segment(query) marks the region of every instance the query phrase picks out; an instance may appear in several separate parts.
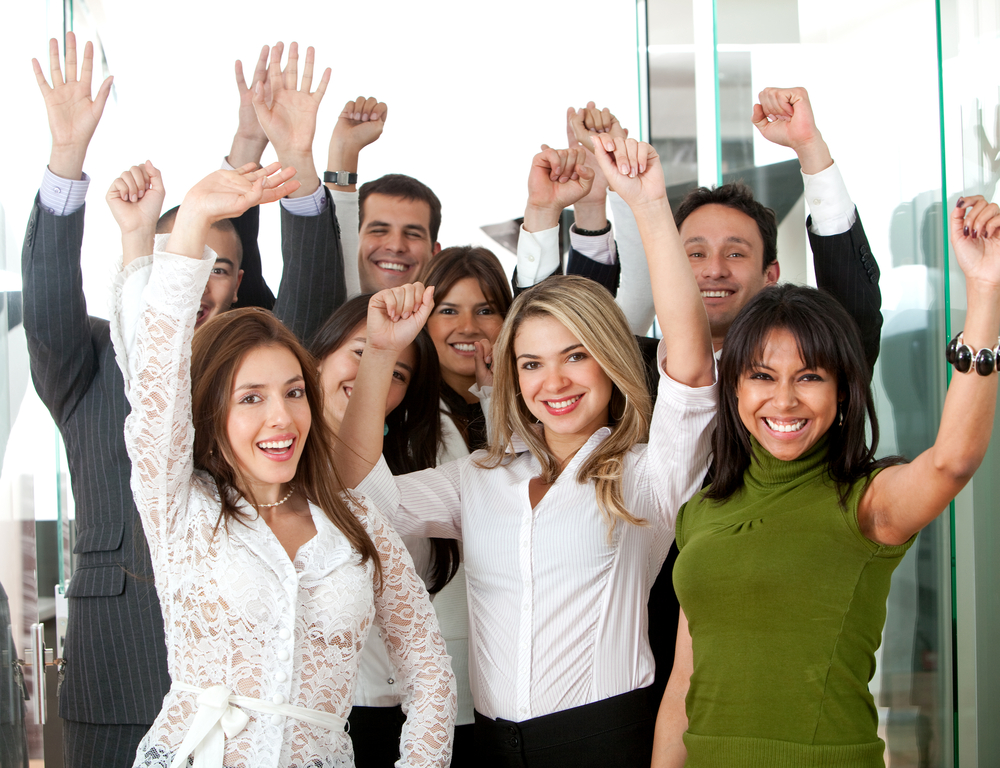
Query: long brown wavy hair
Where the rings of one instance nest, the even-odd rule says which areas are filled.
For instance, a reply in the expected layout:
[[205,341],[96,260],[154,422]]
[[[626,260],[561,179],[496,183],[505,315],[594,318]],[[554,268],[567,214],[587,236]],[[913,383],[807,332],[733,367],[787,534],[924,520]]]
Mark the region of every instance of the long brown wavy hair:
[[216,482],[222,502],[218,524],[227,529],[231,522],[245,523],[247,514],[237,507],[241,497],[255,503],[249,479],[239,465],[228,437],[228,421],[236,372],[248,353],[262,347],[284,347],[294,355],[301,366],[305,390],[311,413],[311,426],[304,444],[294,479],[295,488],[322,510],[361,556],[361,563],[373,560],[376,583],[381,581],[380,559],[374,544],[361,522],[348,506],[341,494],[343,487],[332,460],[334,435],[324,419],[323,397],[314,360],[291,331],[269,312],[258,308],[250,307],[221,313],[198,330],[193,340],[191,367],[195,467],[208,473]]

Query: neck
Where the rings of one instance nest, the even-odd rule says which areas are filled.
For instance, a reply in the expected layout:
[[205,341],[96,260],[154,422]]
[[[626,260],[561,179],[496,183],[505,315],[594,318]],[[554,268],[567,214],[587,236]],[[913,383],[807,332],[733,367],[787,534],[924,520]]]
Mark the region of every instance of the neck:
[[471,394],[469,390],[476,382],[475,376],[465,376],[442,368],[441,373],[443,382],[452,389],[468,403],[478,402],[478,398]]
[[[286,497],[290,492],[292,487],[290,483],[277,483],[252,487],[253,496],[258,505],[274,505]],[[273,510],[279,508],[281,505],[274,506],[262,507],[264,509],[269,509]]]
[[718,353],[722,348],[725,337],[725,332],[722,332],[721,335],[716,335],[713,332],[712,340],[713,352]]

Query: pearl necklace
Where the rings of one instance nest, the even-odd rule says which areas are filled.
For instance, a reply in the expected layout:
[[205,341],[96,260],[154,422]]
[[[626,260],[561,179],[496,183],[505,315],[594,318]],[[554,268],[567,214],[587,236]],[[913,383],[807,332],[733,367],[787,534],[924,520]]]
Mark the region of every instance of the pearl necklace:
[[294,491],[294,486],[290,486],[290,489],[286,496],[277,502],[265,504],[258,504],[254,505],[257,509],[264,508],[270,508],[279,506],[284,503],[293,495]]

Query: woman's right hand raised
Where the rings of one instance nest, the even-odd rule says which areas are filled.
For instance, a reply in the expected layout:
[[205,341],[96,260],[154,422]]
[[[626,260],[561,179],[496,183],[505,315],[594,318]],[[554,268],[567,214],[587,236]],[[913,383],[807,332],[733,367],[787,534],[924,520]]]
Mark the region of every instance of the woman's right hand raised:
[[293,167],[281,168],[280,163],[276,162],[258,169],[255,164],[249,163],[236,170],[218,170],[207,176],[192,187],[185,196],[179,214],[183,213],[187,216],[198,216],[211,223],[224,219],[237,217],[253,206],[273,202],[286,196],[298,188],[300,183],[291,179],[297,173]]
[[666,189],[662,167],[656,150],[647,143],[628,138],[614,137],[610,134],[597,134],[591,137],[596,159],[612,190],[621,196],[633,211],[650,204],[663,205],[666,200]]
[[377,350],[391,351],[398,354],[412,343],[426,322],[434,305],[433,301],[434,287],[417,282],[383,290],[375,294],[370,300],[367,318],[367,347]]

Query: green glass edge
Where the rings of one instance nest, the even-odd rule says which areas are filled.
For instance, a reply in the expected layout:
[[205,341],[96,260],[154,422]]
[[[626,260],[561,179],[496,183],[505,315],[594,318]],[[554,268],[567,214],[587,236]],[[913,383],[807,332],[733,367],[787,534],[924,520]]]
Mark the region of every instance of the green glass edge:
[[[648,84],[649,80],[648,65],[648,4],[643,4],[644,18],[640,18],[639,7],[639,2],[636,2],[636,26],[635,30],[636,38],[636,49],[637,65],[640,75],[637,79],[637,95],[640,107],[640,118],[639,122],[640,140],[649,142],[649,138],[646,134],[646,125],[642,118],[642,106],[643,101],[641,72],[645,67],[647,88],[646,103],[649,104]],[[646,38],[647,44],[645,49],[640,45],[642,38],[640,25],[646,26]]]
[[[960,747],[959,730],[957,656],[958,643],[956,541],[956,523],[955,504],[953,499],[949,504],[949,538],[951,583],[952,689],[953,751],[954,766],[960,766]],[[936,41],[938,68],[939,134],[940,145],[942,220],[947,223],[947,173],[944,114],[943,52],[941,10],[941,0],[935,0]],[[945,344],[952,337],[951,306],[949,227],[945,224],[942,228],[943,252],[943,281],[945,324]],[[946,385],[950,385],[952,374],[951,366],[944,365]]]
[[723,176],[721,156],[721,114],[719,80],[718,47],[718,26],[717,15],[718,5],[717,0],[712,0],[713,24],[713,56],[714,78],[714,100],[716,143],[716,157],[717,177],[716,184],[720,187],[723,183]]

